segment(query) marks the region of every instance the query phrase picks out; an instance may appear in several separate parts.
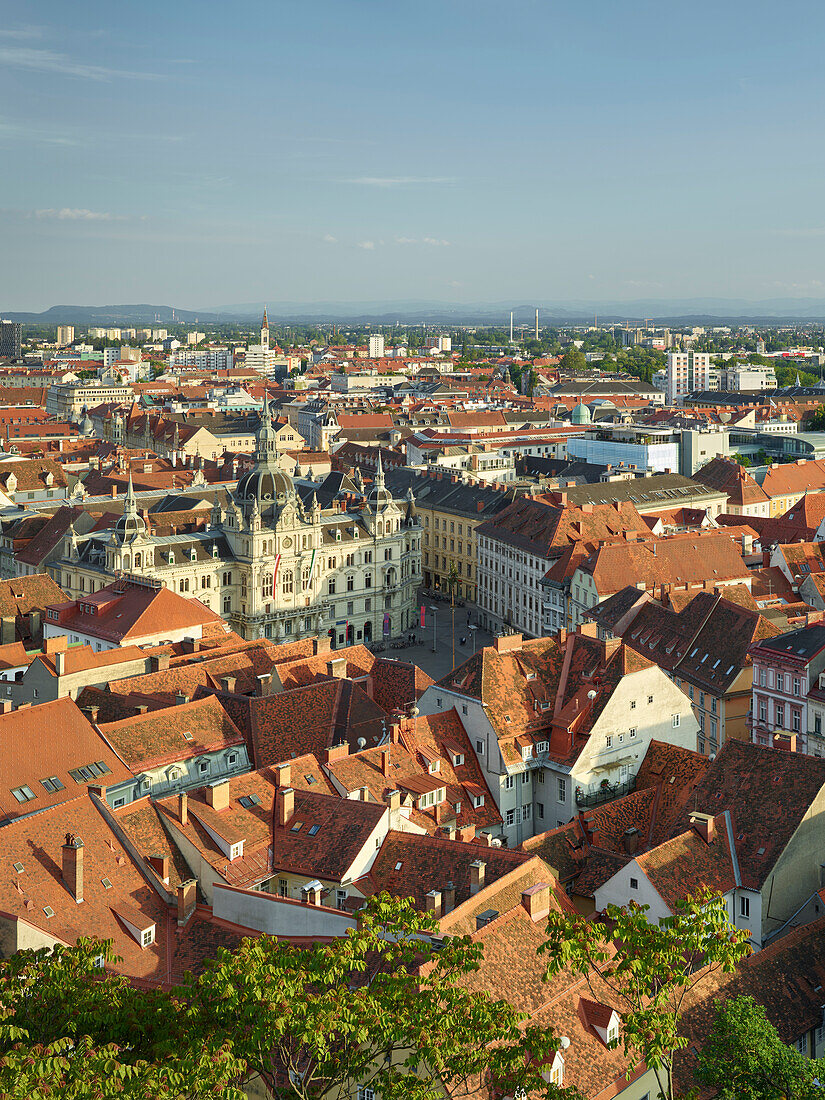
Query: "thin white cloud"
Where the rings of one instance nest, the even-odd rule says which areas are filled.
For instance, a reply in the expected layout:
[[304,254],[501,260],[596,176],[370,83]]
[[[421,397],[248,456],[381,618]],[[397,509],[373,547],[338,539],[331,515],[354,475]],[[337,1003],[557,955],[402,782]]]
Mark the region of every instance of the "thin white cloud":
[[364,250],[371,251],[375,249],[375,242],[371,240],[366,240],[358,243],[357,247]]
[[84,208],[52,208],[48,209],[38,209],[32,212],[35,218],[77,221],[119,221],[128,220],[123,216],[117,215],[107,212],[92,211]]
[[365,176],[347,179],[342,182],[353,184],[373,187],[388,188],[399,186],[430,185],[435,184],[450,184],[456,182],[454,177],[371,177]]
[[22,25],[15,28],[0,28],[0,38],[6,38],[16,40],[27,40],[40,37],[42,33],[42,28],[34,25]]
[[46,129],[32,125],[15,122],[0,118],[0,143],[20,142],[30,144],[39,144],[65,146],[79,146],[87,143],[74,134],[65,131]]
[[450,245],[449,241],[442,239],[430,237],[425,237],[420,239],[409,237],[396,237],[394,242],[398,245],[412,245],[421,244],[426,246],[445,247]]
[[322,239],[326,243],[337,243],[337,238],[330,234],[325,234]]
[[153,80],[161,77],[157,74],[87,64],[75,61],[66,55],[49,50],[20,46],[2,46],[0,50],[0,64],[38,72],[53,72],[98,81],[109,81],[119,78]]

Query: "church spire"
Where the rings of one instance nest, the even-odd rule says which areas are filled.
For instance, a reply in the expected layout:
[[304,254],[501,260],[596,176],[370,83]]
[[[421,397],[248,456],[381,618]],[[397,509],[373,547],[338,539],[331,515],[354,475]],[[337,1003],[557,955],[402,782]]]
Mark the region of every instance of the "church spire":
[[378,459],[375,478],[375,484],[377,489],[383,489],[385,486],[385,482],[380,447],[378,450]]
[[270,347],[269,340],[269,327],[266,306],[264,309],[261,325],[260,334],[260,338],[261,348],[268,353]]
[[124,505],[124,514],[128,514],[133,515],[137,514],[137,504],[133,486],[132,472],[130,467],[129,474],[128,485]]

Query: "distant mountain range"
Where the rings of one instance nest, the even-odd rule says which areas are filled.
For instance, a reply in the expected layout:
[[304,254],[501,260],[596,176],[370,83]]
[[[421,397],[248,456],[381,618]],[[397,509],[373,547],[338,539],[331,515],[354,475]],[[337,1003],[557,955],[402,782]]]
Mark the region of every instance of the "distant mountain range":
[[660,323],[775,322],[825,321],[825,299],[803,298],[780,298],[755,301],[740,299],[695,298],[691,299],[653,299],[589,301],[585,300],[551,301],[515,305],[511,302],[448,303],[433,300],[280,302],[276,301],[224,305],[200,310],[185,310],[165,305],[135,304],[96,306],[57,305],[41,313],[4,311],[0,302],[0,317],[36,324],[117,325],[163,325],[177,323],[256,322],[266,305],[270,321],[280,323],[344,322],[381,325],[417,323],[508,325],[511,309],[517,325],[533,324],[537,306],[540,311],[540,323],[585,323],[597,316],[601,322],[633,322],[651,318]]

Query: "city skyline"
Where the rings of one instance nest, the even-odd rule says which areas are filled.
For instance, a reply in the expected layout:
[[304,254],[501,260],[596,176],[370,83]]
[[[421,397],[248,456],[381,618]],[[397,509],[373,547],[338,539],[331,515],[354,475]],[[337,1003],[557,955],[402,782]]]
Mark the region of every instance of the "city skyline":
[[37,25],[22,20],[0,29],[0,142],[5,164],[0,216],[6,262],[0,277],[0,311],[41,310],[58,303],[159,302],[200,310],[262,299],[296,302],[419,299],[448,303],[723,298],[762,300],[823,297],[817,252],[825,231],[818,200],[821,76],[815,51],[825,17],[819,6],[797,0],[780,11],[768,5],[693,5],[690,24],[648,2],[573,11],[559,4],[426,3],[390,10],[376,3],[302,6],[243,4],[231,16],[184,1],[170,8],[146,3],[139,26],[128,11],[83,1],[67,13],[52,1],[41,6]]

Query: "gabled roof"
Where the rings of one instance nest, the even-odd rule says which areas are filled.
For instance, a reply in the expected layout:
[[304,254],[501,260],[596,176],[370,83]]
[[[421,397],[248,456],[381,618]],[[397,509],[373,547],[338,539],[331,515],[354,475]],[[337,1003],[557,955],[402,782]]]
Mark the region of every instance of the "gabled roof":
[[[133,774],[95,730],[72,699],[63,698],[0,715],[0,744],[4,745],[0,759],[0,815],[6,820],[28,815],[76,797],[87,783],[109,786],[130,779]],[[25,786],[33,796],[17,799],[11,792]]]
[[229,714],[248,739],[255,766],[259,769],[309,752],[323,760],[326,750],[341,741],[346,741],[355,750],[359,738],[363,737],[367,744],[373,745],[382,735],[382,724],[386,718],[385,712],[369,698],[359,685],[344,679],[328,679],[261,697],[231,697],[221,692],[220,697]]
[[736,740],[728,740],[694,791],[690,803],[690,809],[716,816],[726,810],[730,812],[743,885],[759,890],[825,785],[825,760]]
[[[504,875],[530,861],[528,855],[503,848],[494,848],[477,841],[466,842],[428,835],[390,830],[387,835],[367,875],[356,881],[358,888],[368,895],[386,890],[394,896],[412,897],[420,910],[426,909],[426,894],[432,890],[444,891],[451,882],[455,891],[455,908],[470,898],[471,865],[479,860],[485,863],[485,882],[490,885]],[[451,927],[459,918],[451,914],[443,919]]]
[[23,576],[8,580],[0,581],[0,617],[21,616],[27,615],[33,610],[42,610],[50,604],[64,600],[67,596],[48,574],[35,574],[28,576]]
[[727,494],[729,503],[742,507],[754,504],[769,502],[770,498],[739,463],[732,459],[720,456],[713,459],[692,476],[696,481]]
[[165,587],[159,587],[134,581],[121,580],[76,600],[73,606],[65,604],[54,605],[51,609],[58,612],[61,625],[84,634],[121,644],[187,629],[193,629],[219,625],[222,630],[226,626],[218,615],[196,599],[182,596]]
[[245,743],[243,736],[213,695],[177,706],[149,712],[100,726],[101,733],[133,770],[137,772]]
[[673,911],[677,901],[691,895],[695,895],[704,887],[723,895],[737,886],[735,865],[730,848],[725,813],[714,817],[714,836],[709,845],[694,829],[689,829],[636,857],[637,864],[668,906]]

